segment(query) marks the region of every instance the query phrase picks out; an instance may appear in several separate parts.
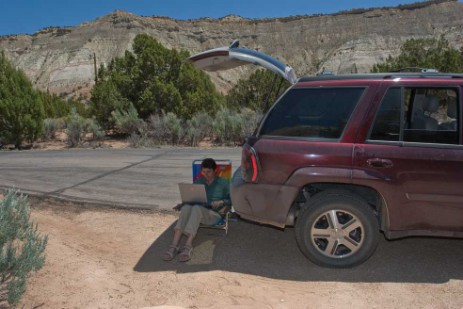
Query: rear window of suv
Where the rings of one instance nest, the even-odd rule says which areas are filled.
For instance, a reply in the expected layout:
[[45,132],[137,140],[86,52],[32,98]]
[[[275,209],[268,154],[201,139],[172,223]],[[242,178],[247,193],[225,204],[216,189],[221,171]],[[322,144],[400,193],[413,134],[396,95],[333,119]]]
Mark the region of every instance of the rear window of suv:
[[339,139],[354,109],[362,95],[365,89],[364,87],[332,87],[330,88],[297,88],[289,90],[276,104],[270,112],[260,131],[260,135],[280,136],[289,137],[332,139]]

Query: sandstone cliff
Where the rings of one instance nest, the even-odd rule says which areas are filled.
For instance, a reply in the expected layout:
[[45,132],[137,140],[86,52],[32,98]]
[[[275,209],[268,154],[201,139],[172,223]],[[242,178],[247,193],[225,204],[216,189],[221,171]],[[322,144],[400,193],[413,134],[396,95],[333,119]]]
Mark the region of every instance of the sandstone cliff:
[[[439,0],[420,3],[415,5],[365,10],[356,10],[328,15],[297,16],[273,19],[245,19],[235,16],[228,16],[220,19],[176,20],[164,17],[143,17],[119,11],[75,27],[59,28],[47,28],[30,35],[12,35],[0,37],[0,46],[12,63],[25,71],[36,87],[64,95],[82,95],[87,98],[94,83],[94,54],[98,64],[109,62],[112,58],[123,55],[125,50],[130,49],[133,38],[140,33],[148,33],[169,48],[185,49],[193,53],[229,44],[233,39],[239,39],[242,46],[253,48],[274,56],[294,67],[299,76],[314,73],[324,67],[337,73],[356,72],[368,72],[374,63],[384,61],[388,55],[396,56],[403,41],[412,38],[444,37],[456,48],[463,46],[463,3]],[[226,91],[246,70],[236,69],[224,72],[211,74],[219,89]]]

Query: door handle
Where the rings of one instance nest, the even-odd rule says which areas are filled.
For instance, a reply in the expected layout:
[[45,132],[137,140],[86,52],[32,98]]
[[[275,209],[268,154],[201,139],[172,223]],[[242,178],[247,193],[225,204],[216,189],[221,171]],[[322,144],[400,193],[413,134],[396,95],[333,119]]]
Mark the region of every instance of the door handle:
[[376,158],[370,158],[372,159],[367,159],[367,166],[375,168],[389,168],[393,166],[393,165],[392,161],[388,159]]

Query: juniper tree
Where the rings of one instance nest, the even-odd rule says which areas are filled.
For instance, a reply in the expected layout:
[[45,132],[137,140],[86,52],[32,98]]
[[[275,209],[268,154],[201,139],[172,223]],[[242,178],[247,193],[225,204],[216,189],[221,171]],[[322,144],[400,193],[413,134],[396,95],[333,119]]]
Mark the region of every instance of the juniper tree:
[[389,56],[384,63],[379,63],[374,65],[371,71],[375,73],[382,72],[390,72],[402,69],[408,67],[416,67],[436,69],[441,72],[451,72],[455,73],[463,71],[463,50],[458,50],[450,46],[449,42],[446,39],[442,38],[412,39],[406,41],[401,48],[400,53],[397,57],[393,57]]
[[37,271],[43,266],[45,258],[44,253],[48,239],[47,235],[41,236],[37,230],[37,225],[30,221],[30,208],[27,197],[13,190],[8,190],[3,200],[0,201],[0,305],[6,301],[11,305],[17,304],[26,288],[26,281],[28,274],[32,271]]
[[0,54],[0,139],[7,143],[13,143],[18,149],[24,140],[32,142],[40,136],[43,128],[44,111],[43,104],[37,91],[34,90],[31,83],[23,72],[13,67],[6,58],[2,51]]

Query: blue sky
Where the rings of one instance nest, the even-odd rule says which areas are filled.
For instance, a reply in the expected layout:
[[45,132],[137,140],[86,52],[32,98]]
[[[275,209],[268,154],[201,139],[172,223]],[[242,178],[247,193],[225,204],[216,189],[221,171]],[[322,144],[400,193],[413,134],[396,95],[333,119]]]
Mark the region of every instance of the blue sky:
[[0,35],[25,33],[30,34],[49,26],[74,26],[86,21],[90,21],[119,9],[143,16],[166,16],[176,19],[194,19],[204,17],[220,18],[232,14],[248,18],[283,17],[294,15],[329,14],[356,8],[365,8],[391,6],[414,3],[418,1],[396,0],[320,0],[316,1],[312,0],[195,0],[190,1],[180,0],[0,0]]

